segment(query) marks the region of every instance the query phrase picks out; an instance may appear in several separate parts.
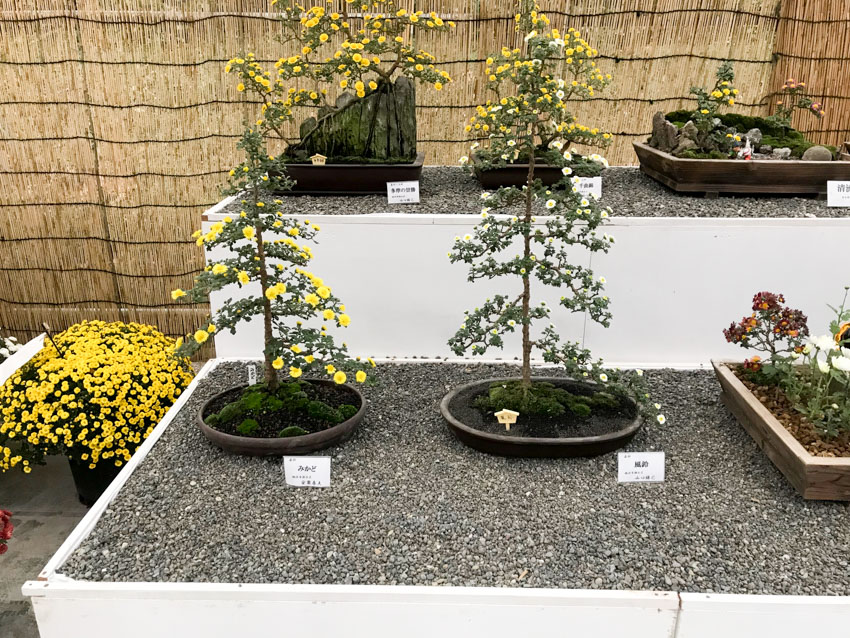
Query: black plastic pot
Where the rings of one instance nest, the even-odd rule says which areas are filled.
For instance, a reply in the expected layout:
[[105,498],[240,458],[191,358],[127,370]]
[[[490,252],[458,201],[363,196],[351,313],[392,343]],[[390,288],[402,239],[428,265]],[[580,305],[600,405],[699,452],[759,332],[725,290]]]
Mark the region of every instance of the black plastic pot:
[[[517,379],[486,379],[463,385],[449,392],[441,401],[440,410],[450,429],[461,442],[479,451],[502,456],[529,457],[585,457],[601,455],[621,448],[633,438],[641,428],[642,422],[635,407],[635,417],[628,425],[620,430],[602,435],[562,438],[525,437],[494,434],[482,431],[465,424],[452,414],[452,403],[476,391],[485,392],[491,384],[512,381]],[[531,381],[558,384],[569,383],[587,385],[596,385],[568,379],[551,377],[534,377]]]
[[351,435],[356,427],[364,418],[366,411],[366,403],[361,393],[354,387],[347,384],[338,385],[331,381],[320,379],[307,379],[308,383],[338,388],[345,387],[359,402],[360,406],[356,414],[349,419],[325,430],[300,436],[267,438],[240,436],[225,433],[208,426],[203,419],[209,404],[219,397],[239,388],[231,388],[214,396],[202,405],[195,416],[196,423],[206,438],[225,451],[235,454],[254,456],[278,456],[304,454],[323,449],[341,443]]
[[303,164],[291,163],[286,165],[287,175],[296,182],[291,190],[281,191],[280,195],[348,195],[387,194],[387,182],[406,181],[416,181],[420,179],[424,160],[424,153],[419,153],[413,162],[401,164],[338,164],[328,163],[324,165]]
[[89,468],[89,462],[68,459],[79,501],[88,507],[92,506],[116,477],[123,467],[116,467],[111,459],[100,459],[93,470]]

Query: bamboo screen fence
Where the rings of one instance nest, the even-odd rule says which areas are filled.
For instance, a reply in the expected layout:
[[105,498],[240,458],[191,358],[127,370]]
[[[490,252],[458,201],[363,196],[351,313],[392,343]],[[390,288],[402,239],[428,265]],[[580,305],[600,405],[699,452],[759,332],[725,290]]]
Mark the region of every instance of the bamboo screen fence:
[[[222,71],[226,59],[251,50],[262,60],[276,60],[283,52],[273,38],[279,29],[262,0],[39,0],[0,0],[0,330],[26,339],[40,331],[43,320],[60,329],[84,317],[151,322],[172,335],[184,334],[205,319],[207,308],[173,304],[168,291],[188,285],[204,259],[188,235],[199,225],[201,211],[218,200],[218,189],[237,153],[234,144],[243,121],[257,113]],[[689,86],[709,84],[720,60],[735,60],[741,112],[767,114],[775,90],[789,74],[804,80],[825,103],[828,115],[823,121],[802,117],[795,124],[818,141],[834,144],[850,136],[850,20],[846,0],[544,0],[541,4],[557,27],[574,26],[601,51],[601,67],[615,76],[612,87],[592,101],[574,105],[581,120],[615,132],[617,141],[607,154],[613,164],[634,164],[631,142],[648,134],[652,113],[686,107]],[[436,34],[420,41],[452,75],[455,81],[440,93],[421,87],[418,93],[419,140],[430,164],[454,164],[465,148],[462,125],[476,104],[486,99],[482,63],[488,53],[515,41],[512,0],[433,0],[417,3],[416,8],[451,16],[458,24],[453,35]]]

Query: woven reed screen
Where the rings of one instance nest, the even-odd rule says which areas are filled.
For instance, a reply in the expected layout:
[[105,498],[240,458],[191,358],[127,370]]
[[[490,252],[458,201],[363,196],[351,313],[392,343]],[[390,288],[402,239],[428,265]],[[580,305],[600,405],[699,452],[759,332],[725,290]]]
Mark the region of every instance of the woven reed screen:
[[[274,61],[282,52],[273,38],[279,27],[260,0],[29,0],[0,0],[0,272],[0,331],[27,338],[40,331],[43,320],[60,329],[84,317],[152,322],[171,335],[183,334],[203,321],[209,309],[173,304],[168,291],[191,284],[191,275],[203,265],[201,251],[189,240],[204,208],[216,202],[224,174],[236,157],[235,142],[243,121],[256,113],[223,72],[223,63],[236,53],[254,52],[259,59]],[[735,59],[742,112],[767,114],[772,92],[790,75],[807,80],[829,112],[823,121],[802,117],[795,124],[818,141],[836,144],[849,136],[850,122],[850,23],[845,0],[582,0],[571,2],[545,0],[542,4],[556,27],[576,26],[600,51],[602,68],[614,75],[614,84],[596,99],[575,106],[581,120],[615,132],[617,141],[607,154],[613,164],[635,164],[630,142],[647,134],[652,113],[686,106],[689,86],[709,84],[720,60]],[[512,0],[432,0],[415,6],[449,15],[458,23],[454,34],[424,37],[419,45],[437,56],[456,81],[440,93],[421,87],[418,93],[419,138],[429,164],[454,164],[465,151],[463,123],[476,103],[486,100],[482,62],[488,53],[515,41]]]

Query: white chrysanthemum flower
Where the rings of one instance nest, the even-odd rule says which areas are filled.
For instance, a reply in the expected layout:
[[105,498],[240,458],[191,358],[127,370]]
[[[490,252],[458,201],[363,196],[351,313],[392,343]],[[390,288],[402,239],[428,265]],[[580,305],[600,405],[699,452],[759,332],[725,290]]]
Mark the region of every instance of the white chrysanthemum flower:
[[465,236],[464,234],[463,240],[469,242],[472,238],[470,234],[466,234]]
[[602,211],[600,215],[602,219],[603,218],[608,218],[609,216],[607,212],[608,211]]
[[644,375],[644,371],[641,369],[636,369],[636,371],[635,371],[638,376],[642,376]]
[[507,142],[507,146],[512,147],[516,145],[516,142],[513,140],[508,140]]
[[571,161],[572,159],[572,154],[568,151],[564,151],[563,154],[564,159],[568,161]]
[[455,236],[454,241],[457,242],[461,240],[460,236]]
[[823,335],[809,339],[810,344],[819,350],[824,351],[832,350],[837,348],[837,345],[834,340],[830,335]]
[[515,320],[510,320],[507,322],[509,326],[514,327],[516,324]]
[[571,181],[575,184],[576,184],[580,183],[581,179],[579,178],[581,177],[575,176],[571,178]]
[[470,147],[471,150],[473,150],[477,149],[480,145],[480,143],[478,142],[474,142]]
[[459,163],[462,164],[467,164],[469,161],[469,157],[467,156],[463,156],[459,158]]
[[666,421],[666,417],[662,414],[659,414],[656,418],[657,418],[658,423],[663,425]]
[[556,201],[552,199],[548,199],[545,205],[547,209],[551,209],[555,207],[556,205]]
[[502,108],[502,106],[500,105],[496,105],[489,108],[491,112],[496,112],[501,110]]
[[603,373],[599,375],[599,378],[603,383],[608,381],[608,377],[607,374]]
[[563,167],[561,170],[562,174],[566,176],[572,174],[572,169],[569,167]]
[[654,406],[656,410],[660,410],[662,406],[661,405],[660,403],[654,403]]
[[563,142],[559,140],[555,140],[550,143],[550,146],[555,148],[559,150],[563,148]]
[[821,373],[825,374],[829,373],[830,367],[830,366],[827,362],[820,360],[817,361],[819,369]]
[[589,202],[586,198],[582,198],[581,203],[580,201],[581,206],[585,207],[589,206]]
[[832,367],[843,372],[850,372],[850,358],[840,355],[833,358],[831,362]]
[[489,198],[491,194],[489,192],[485,192],[481,194],[480,198],[483,200],[485,200]]
[[601,284],[605,284],[607,281],[605,277],[601,276],[600,275],[599,279],[598,279]]
[[532,38],[536,36],[537,34],[536,30],[533,30],[527,34],[524,39],[525,42],[527,42]]

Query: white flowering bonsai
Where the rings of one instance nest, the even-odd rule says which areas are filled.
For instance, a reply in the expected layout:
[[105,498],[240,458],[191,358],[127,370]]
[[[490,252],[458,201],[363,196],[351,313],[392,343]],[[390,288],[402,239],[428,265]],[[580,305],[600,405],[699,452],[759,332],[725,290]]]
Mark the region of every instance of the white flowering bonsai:
[[[611,210],[580,194],[571,175],[569,150],[559,153],[563,176],[561,182],[548,189],[535,177],[536,151],[542,143],[560,151],[575,132],[571,126],[561,126],[560,114],[565,112],[559,92],[568,82],[551,76],[551,65],[569,45],[555,30],[536,30],[548,22],[531,1],[523,1],[517,28],[527,33],[524,52],[506,51],[493,62],[498,78],[490,80],[503,88],[498,104],[490,107],[485,120],[490,134],[491,149],[502,157],[527,156],[529,165],[526,185],[482,193],[482,218],[471,234],[456,238],[449,259],[469,264],[469,281],[514,275],[521,284],[512,295],[497,294],[469,312],[449,344],[456,354],[482,355],[493,347],[502,348],[505,334],[520,331],[522,340],[522,376],[515,384],[494,386],[478,406],[493,411],[506,408],[524,413],[559,414],[568,409],[580,416],[588,416],[596,406],[604,407],[628,397],[647,410],[652,410],[640,371],[608,370],[577,342],[562,342],[550,320],[552,309],[545,302],[532,300],[532,279],[561,291],[560,305],[570,312],[584,312],[593,320],[607,327],[610,321],[609,299],[604,293],[605,279],[580,263],[586,252],[607,252],[615,240],[601,229]],[[601,390],[588,400],[558,392],[532,379],[531,363],[533,351],[539,351],[546,362],[562,365],[574,378],[595,380]],[[503,208],[520,208],[520,215],[501,216],[495,213]],[[546,322],[546,327],[533,335],[535,322]],[[578,249],[578,261],[571,257],[571,249]],[[545,220],[537,220],[536,213],[546,214]]]
[[[483,170],[501,167],[517,161],[537,163],[557,167],[568,167],[585,176],[598,175],[602,166],[608,165],[597,153],[585,158],[570,150],[572,144],[606,148],[613,139],[611,133],[580,123],[569,107],[569,101],[590,99],[609,84],[612,75],[601,72],[595,60],[599,53],[573,27],[563,34],[551,27],[547,15],[540,13],[535,0],[519,0],[516,18],[516,31],[523,36],[524,48],[503,47],[501,52],[486,58],[487,86],[496,97],[477,107],[477,112],[465,127],[465,132],[489,140],[483,147],[477,141],[471,146],[476,164]],[[522,140],[517,138],[527,131],[534,134]],[[469,157],[463,156],[460,163],[468,163]]]
[[[193,290],[172,290],[172,298],[204,303],[211,292],[232,284],[246,289],[247,297],[226,300],[208,325],[178,341],[177,354],[190,356],[218,330],[228,330],[233,334],[240,323],[258,317],[263,321],[265,378],[262,384],[245,395],[249,404],[295,411],[308,407],[300,393],[305,385],[303,378],[317,376],[331,379],[337,384],[343,384],[352,378],[361,383],[367,380],[367,370],[375,365],[373,360],[349,357],[345,343],[338,345],[328,331],[328,324],[344,328],[351,322],[345,307],[321,278],[307,269],[313,256],[311,245],[320,228],[316,224],[285,216],[281,208],[282,201],[269,199],[269,192],[291,186],[280,161],[267,153],[262,132],[250,127],[244,133],[238,146],[245,151],[245,160],[231,171],[229,193],[245,193],[240,213],[213,224],[207,233],[194,232],[197,244],[208,248],[225,247],[231,256],[209,265],[196,278]],[[235,410],[240,420],[240,434],[250,434],[257,429],[244,410]],[[330,417],[325,421],[338,422],[345,416],[313,406],[312,411]],[[286,436],[304,433],[291,428]],[[282,386],[279,373],[289,382]],[[311,319],[320,325],[307,325]]]

